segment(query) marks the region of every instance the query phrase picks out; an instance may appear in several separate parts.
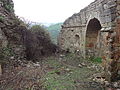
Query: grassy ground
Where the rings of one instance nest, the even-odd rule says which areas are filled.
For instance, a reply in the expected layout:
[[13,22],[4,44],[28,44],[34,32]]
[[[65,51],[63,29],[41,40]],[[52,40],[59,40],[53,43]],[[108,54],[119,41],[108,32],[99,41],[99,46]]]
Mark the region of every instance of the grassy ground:
[[[51,58],[46,64],[52,69],[48,72],[47,72],[44,78],[45,79],[44,88],[47,90],[103,90],[103,87],[97,83],[92,81],[92,75],[96,73],[98,73],[98,70],[97,72],[94,68],[90,68],[86,67],[91,64],[90,63],[89,61],[80,60],[80,58],[73,55],[67,55],[67,56],[63,58],[58,61],[58,59],[53,59]],[[79,63],[84,63],[84,65],[80,67],[79,68]]]
[[[42,66],[34,66],[34,64],[32,63],[27,64],[27,66],[23,67],[22,66],[14,68],[13,70],[9,70],[0,77],[0,90],[104,90],[102,86],[101,85],[97,83],[92,81],[92,78],[93,74],[100,72],[94,68],[87,68],[90,67],[93,63],[93,62],[86,60],[82,59],[78,56],[71,54],[70,54],[63,57],[52,57],[46,58],[43,60]],[[98,64],[98,65],[100,64],[96,63],[94,64]]]

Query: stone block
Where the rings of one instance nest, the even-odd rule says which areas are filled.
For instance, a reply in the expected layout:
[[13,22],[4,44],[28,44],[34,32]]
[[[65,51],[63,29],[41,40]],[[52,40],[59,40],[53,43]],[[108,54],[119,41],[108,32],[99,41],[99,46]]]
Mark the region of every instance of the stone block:
[[117,4],[120,5],[120,0],[117,0]]
[[108,5],[106,4],[103,5],[104,9],[104,10],[108,9]]
[[118,4],[116,9],[119,11],[120,11],[120,4],[119,6]]
[[108,8],[111,8],[116,6],[118,4],[114,1],[109,0],[107,4],[108,4]]
[[111,21],[114,21],[116,18],[116,14],[111,14]]
[[116,11],[116,7],[114,7],[110,8],[111,15],[112,14],[116,14],[117,10]]
[[104,10],[103,14],[104,12],[104,16],[110,15],[111,14],[111,10],[109,9],[105,9],[107,10]]
[[101,23],[104,24],[106,22],[105,17],[100,17]]
[[107,23],[112,21],[111,18],[111,16],[109,15],[107,16],[105,16],[105,22],[107,22]]

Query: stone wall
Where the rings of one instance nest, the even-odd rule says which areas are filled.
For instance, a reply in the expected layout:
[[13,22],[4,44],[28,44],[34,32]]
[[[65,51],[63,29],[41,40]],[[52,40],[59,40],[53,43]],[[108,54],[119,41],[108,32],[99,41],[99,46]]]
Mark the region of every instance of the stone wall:
[[[14,58],[18,59],[19,60],[23,59],[25,55],[24,52],[25,49],[23,43],[23,35],[22,33],[25,29],[26,31],[26,27],[23,25],[22,21],[21,21],[15,16],[14,11],[14,5],[12,1],[13,0],[0,0],[0,50],[12,50],[10,51],[14,54]],[[12,55],[11,57],[13,57]]]
[[[117,65],[119,56],[118,53],[116,57],[114,57],[117,52],[119,52],[119,48],[114,46],[117,41],[117,45],[118,44],[120,43],[119,40],[118,42],[120,34],[119,33],[119,26],[120,8],[120,1],[118,0],[95,0],[95,1],[80,11],[80,12],[73,15],[66,20],[62,26],[62,28],[59,37],[59,45],[62,49],[67,51],[68,49],[70,52],[74,52],[79,51],[79,54],[84,57],[91,56],[101,57],[103,60],[103,65],[105,68],[106,75],[108,80],[111,80],[116,77],[118,70],[118,66]],[[113,66],[111,65],[114,63],[115,63]],[[115,42],[115,38],[117,38],[116,40]],[[117,56],[117,60],[116,58]],[[116,72],[113,72],[114,71]]]

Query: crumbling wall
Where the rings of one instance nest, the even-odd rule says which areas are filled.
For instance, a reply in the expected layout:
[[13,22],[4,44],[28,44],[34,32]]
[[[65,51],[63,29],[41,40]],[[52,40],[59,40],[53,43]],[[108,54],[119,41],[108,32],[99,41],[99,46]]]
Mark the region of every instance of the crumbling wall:
[[[15,60],[15,57],[17,61],[18,60],[24,59],[25,56],[24,51],[25,49],[23,43],[23,33],[22,35],[23,30],[26,30],[26,28],[22,22],[23,21],[21,21],[15,16],[14,11],[14,5],[12,1],[13,0],[0,0],[0,49],[1,53],[3,51],[6,53],[8,53],[8,56],[11,55],[9,56],[13,58],[13,56]],[[4,57],[4,54],[3,56],[2,54],[0,59],[1,61]],[[7,51],[9,50],[10,52]]]
[[[64,48],[65,50],[69,48],[71,52],[75,52],[76,49],[80,50],[80,52],[85,54],[85,47],[86,41],[85,43],[86,37],[86,33],[88,25],[90,20],[96,18],[100,23],[102,27],[101,30],[111,30],[114,25],[114,21],[116,17],[116,12],[115,14],[116,9],[116,5],[115,0],[96,0],[96,1],[92,3],[87,7],[83,9],[78,13],[73,15],[66,20],[63,25],[62,28],[60,35],[60,39],[58,40],[60,40],[59,44],[63,50]],[[77,41],[75,41],[75,36],[76,34],[79,35],[80,39]]]
[[[73,15],[66,20],[62,26],[62,28],[59,37],[59,45],[62,49],[67,51],[68,49],[70,52],[74,52],[79,51],[79,54],[84,57],[93,56],[97,57],[101,57],[103,61],[103,65],[105,70],[106,78],[106,79],[110,81],[117,77],[119,65],[118,67],[119,55],[117,52],[119,52],[119,48],[115,46],[114,46],[116,43],[117,42],[117,46],[120,42],[119,41],[119,25],[120,7],[120,1],[118,0],[95,0],[95,1],[80,11],[80,12]],[[77,38],[76,40],[76,36],[77,34]]]

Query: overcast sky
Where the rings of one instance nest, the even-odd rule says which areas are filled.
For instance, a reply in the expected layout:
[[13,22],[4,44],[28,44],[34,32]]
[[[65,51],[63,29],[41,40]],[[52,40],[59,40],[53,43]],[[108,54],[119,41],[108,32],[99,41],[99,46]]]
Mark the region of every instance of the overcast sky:
[[13,0],[14,2],[16,16],[17,14],[20,17],[24,17],[24,18],[34,22],[48,23],[52,23],[63,22],[69,17],[73,14],[76,13],[78,13],[80,10],[81,9],[85,7],[89,4],[95,0]]

